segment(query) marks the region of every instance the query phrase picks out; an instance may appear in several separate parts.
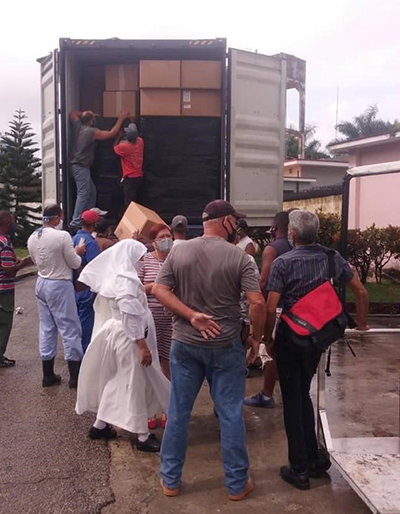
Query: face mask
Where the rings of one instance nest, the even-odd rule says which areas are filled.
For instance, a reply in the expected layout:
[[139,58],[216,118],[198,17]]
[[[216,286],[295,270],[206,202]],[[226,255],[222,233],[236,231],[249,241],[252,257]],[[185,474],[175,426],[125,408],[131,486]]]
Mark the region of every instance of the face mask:
[[236,231],[229,220],[228,219],[228,223],[231,228],[234,231],[230,232],[226,227],[224,223],[223,225],[225,230],[227,234],[227,241],[230,243],[234,243],[236,238]]
[[57,230],[62,230],[63,228],[63,220],[62,222],[61,218],[59,222],[54,228]]
[[144,264],[144,262],[140,260],[140,261],[137,262],[134,267],[135,267],[136,270],[138,274],[140,274],[143,268]]
[[165,253],[169,253],[173,246],[173,242],[172,239],[164,239],[156,243],[156,246],[159,251]]
[[16,223],[12,223],[10,226],[9,232],[10,236],[14,236],[16,232],[17,228]]

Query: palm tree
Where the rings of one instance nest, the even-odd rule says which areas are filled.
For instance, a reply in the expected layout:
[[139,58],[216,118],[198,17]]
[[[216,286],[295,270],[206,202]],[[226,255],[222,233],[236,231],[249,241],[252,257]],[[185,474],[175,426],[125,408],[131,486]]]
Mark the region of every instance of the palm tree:
[[394,122],[385,121],[381,119],[377,118],[378,113],[378,109],[377,105],[371,105],[360,115],[353,118],[353,122],[345,121],[339,123],[336,128],[342,137],[337,139],[334,143],[356,139],[362,137],[366,137],[374,135],[377,135],[399,129],[400,128],[400,124],[398,120],[394,120]]
[[[310,159],[329,159],[330,155],[326,152],[321,149],[322,145],[320,141],[315,138],[316,129],[315,125],[307,125],[305,129],[304,139],[305,141],[305,158]],[[289,134],[286,138],[286,157],[291,158],[297,159],[299,155],[299,141],[297,137],[293,134]]]

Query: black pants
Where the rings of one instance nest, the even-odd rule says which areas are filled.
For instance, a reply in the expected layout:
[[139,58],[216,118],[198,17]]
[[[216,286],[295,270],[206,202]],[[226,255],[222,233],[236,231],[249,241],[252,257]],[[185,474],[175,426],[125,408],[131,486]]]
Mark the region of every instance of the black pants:
[[142,177],[132,178],[126,177],[123,181],[124,199],[125,207],[128,207],[131,202],[138,202],[138,193],[141,186],[142,181]]
[[321,356],[321,352],[310,349],[303,349],[298,347],[291,342],[285,324],[281,323],[278,329],[276,337],[276,359],[283,401],[285,429],[288,441],[289,461],[294,470],[298,472],[307,471],[310,463],[318,460],[318,446],[315,427],[314,409],[310,395],[310,386]]

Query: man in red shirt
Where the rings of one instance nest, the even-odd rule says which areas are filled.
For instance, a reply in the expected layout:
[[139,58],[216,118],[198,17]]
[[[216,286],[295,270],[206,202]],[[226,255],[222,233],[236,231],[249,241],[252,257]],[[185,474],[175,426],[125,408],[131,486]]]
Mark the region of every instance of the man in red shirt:
[[135,123],[130,123],[125,130],[126,139],[122,140],[122,133],[117,138],[114,147],[115,153],[121,157],[121,161],[123,176],[123,183],[125,207],[129,206],[131,201],[137,202],[138,193],[143,177],[143,160],[144,144],[143,140],[139,135],[138,130]]

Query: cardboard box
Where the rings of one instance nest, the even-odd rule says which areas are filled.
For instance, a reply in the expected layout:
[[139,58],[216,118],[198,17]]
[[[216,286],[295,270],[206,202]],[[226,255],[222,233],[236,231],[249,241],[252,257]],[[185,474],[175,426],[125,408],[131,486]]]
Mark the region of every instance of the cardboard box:
[[137,62],[132,64],[114,65],[107,65],[105,68],[105,79],[106,91],[133,91],[138,90],[139,74],[139,67]]
[[156,88],[160,89],[165,88],[170,88],[175,89],[181,87],[181,61],[155,60],[145,60],[140,62],[140,88]]
[[220,61],[200,61],[193,60],[189,61],[182,61],[181,78],[181,87],[184,89],[221,89],[222,85],[222,65]]
[[181,91],[178,89],[141,89],[140,94],[140,110],[141,116],[180,116],[181,112]]
[[136,118],[138,113],[137,102],[137,93],[134,91],[117,91],[113,92],[105,91],[103,94],[103,117],[118,117],[121,111],[128,111],[133,118]]
[[165,223],[156,212],[141,205],[134,202],[131,203],[126,210],[123,217],[115,230],[115,234],[119,240],[128,239],[132,238],[133,233],[137,231],[139,232],[139,236],[149,241],[149,232],[154,225],[161,223],[165,224]]
[[221,91],[217,90],[209,90],[196,89],[192,90],[182,90],[182,108],[181,115],[183,116],[221,117]]

